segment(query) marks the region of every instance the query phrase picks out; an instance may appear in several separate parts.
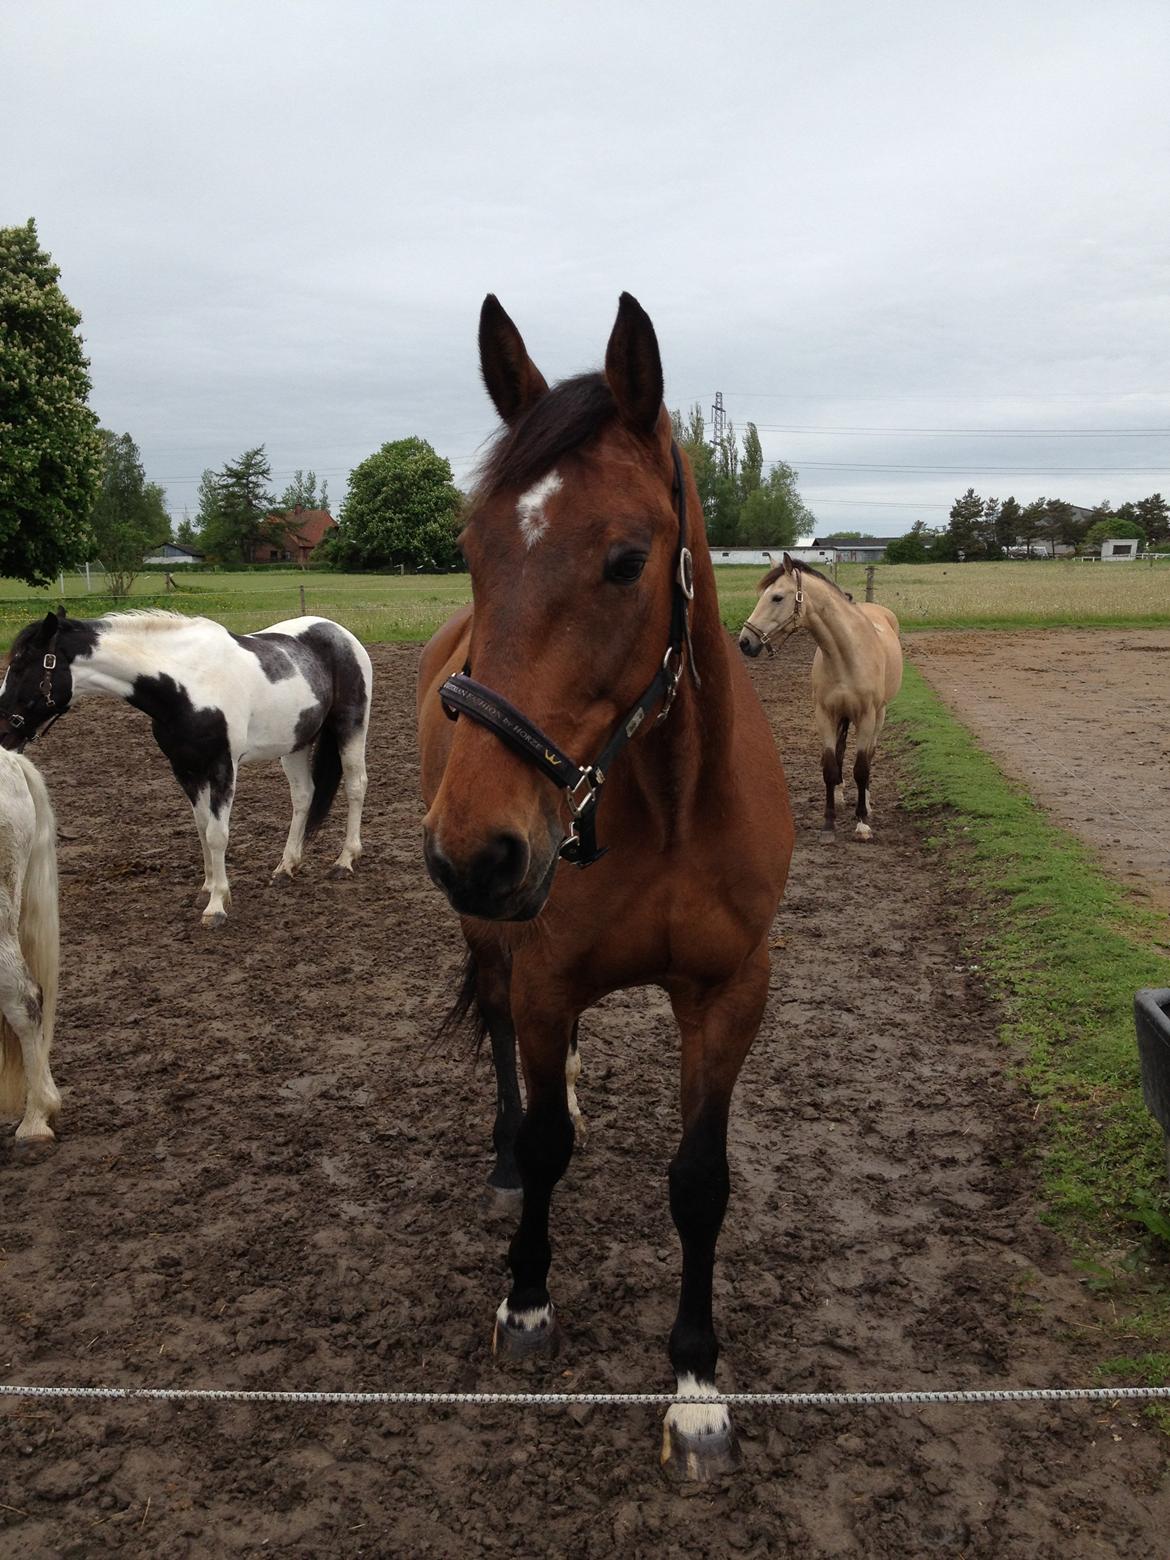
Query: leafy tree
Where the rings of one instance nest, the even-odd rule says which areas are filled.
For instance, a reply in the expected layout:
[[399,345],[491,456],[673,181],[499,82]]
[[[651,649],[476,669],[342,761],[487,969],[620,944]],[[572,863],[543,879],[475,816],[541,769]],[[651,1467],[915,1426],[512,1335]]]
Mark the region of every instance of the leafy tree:
[[146,481],[139,450],[129,433],[120,435],[101,429],[104,452],[102,484],[89,520],[97,557],[106,570],[113,597],[127,596],[147,551],[170,537],[170,523],[162,487]]
[[1020,531],[1027,547],[1027,556],[1030,557],[1037,542],[1044,538],[1047,519],[1048,500],[1044,497],[1039,497],[1023,508],[1020,517],[1021,526]]
[[1058,545],[1068,546],[1076,542],[1081,529],[1076,522],[1076,514],[1071,504],[1065,498],[1050,498],[1045,505],[1041,522],[1042,534],[1054,559]]
[[687,455],[691,465],[704,515],[708,538],[714,540],[711,527],[716,515],[716,489],[718,476],[714,451],[706,438],[705,423],[701,407],[696,403],[691,409],[685,422],[680,411],[676,410],[671,413],[672,427],[675,441]]
[[886,549],[886,561],[890,563],[907,564],[922,564],[929,561],[929,554],[922,533],[913,529],[910,533],[890,541]]
[[287,485],[276,505],[277,512],[286,513],[299,507],[306,509],[328,509],[329,502],[326,482],[322,481],[320,494],[317,493],[317,480],[315,471],[303,472],[298,468],[294,473],[292,481]]
[[48,583],[62,569],[82,562],[91,550],[87,521],[101,482],[102,448],[95,417],[86,404],[90,388],[88,366],[77,331],[81,318],[58,287],[59,269],[39,246],[33,220],[24,226],[0,229],[0,573],[36,585]]
[[200,538],[195,526],[186,512],[183,519],[176,528],[175,539],[178,545],[191,550],[198,550],[200,545]]
[[839,530],[826,534],[824,540],[831,542],[860,542],[866,534],[860,531]]
[[384,444],[354,469],[337,529],[321,544],[327,561],[340,568],[377,570],[403,565],[410,568],[447,568],[457,561],[456,539],[462,498],[453,481],[450,464],[423,439],[411,437]]
[[965,494],[955,500],[951,507],[948,531],[954,555],[962,554],[966,560],[984,556],[986,552],[985,537],[983,529],[984,513],[984,501],[975,492],[973,488],[968,488]]
[[749,422],[743,436],[743,452],[739,473],[739,484],[741,503],[746,502],[752,493],[761,487],[763,480],[763,455],[762,446],[756,425]]
[[1140,525],[1134,521],[1120,518],[1115,514],[1093,522],[1084,536],[1084,546],[1099,549],[1104,541],[1113,538],[1135,538],[1143,542],[1147,539],[1145,533]]
[[219,473],[212,475],[205,471],[200,486],[201,539],[205,550],[220,561],[253,563],[257,545],[266,540],[272,527],[266,522],[273,506],[270,492],[271,470],[265,449],[262,445],[246,451],[234,462],[228,461]]
[[773,465],[760,485],[748,494],[739,511],[735,539],[744,546],[787,547],[793,545],[801,532],[812,518],[801,500],[796,485],[797,473],[783,461]]

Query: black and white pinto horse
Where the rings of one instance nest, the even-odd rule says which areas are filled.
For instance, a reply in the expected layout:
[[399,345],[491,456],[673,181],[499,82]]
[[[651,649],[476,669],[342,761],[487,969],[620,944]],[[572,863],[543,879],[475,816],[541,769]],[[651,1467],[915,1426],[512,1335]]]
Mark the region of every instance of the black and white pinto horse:
[[56,835],[53,813],[44,782],[31,762],[18,754],[0,751],[0,1116],[20,1116],[15,1136],[15,1154],[22,1158],[35,1157],[54,1142],[53,1125],[61,1100],[49,1067],[58,986],[59,954]]
[[121,698],[150,717],[155,738],[193,809],[204,858],[205,927],[223,926],[231,896],[224,863],[239,763],[280,758],[291,790],[293,816],[283,856],[271,879],[279,887],[291,881],[301,862],[305,843],[324,822],[343,777],[349,805],[345,845],[328,875],[348,879],[361,854],[360,823],[367,784],[365,754],[372,688],[372,668],[364,646],[347,630],[326,618],[302,617],[247,635],[236,635],[211,620],[155,610],[118,613],[90,621],[51,614],[19,632],[0,691],[0,746],[18,750],[69,709],[74,698],[100,692]]

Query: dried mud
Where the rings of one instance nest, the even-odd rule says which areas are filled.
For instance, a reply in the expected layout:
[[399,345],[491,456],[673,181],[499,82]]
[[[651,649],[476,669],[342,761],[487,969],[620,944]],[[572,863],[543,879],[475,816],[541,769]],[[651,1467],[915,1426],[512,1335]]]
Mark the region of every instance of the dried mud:
[[[60,813],[65,961],[56,1071],[67,1098],[61,1149],[40,1166],[0,1165],[0,1372],[6,1381],[353,1389],[664,1389],[678,1265],[664,1174],[676,1138],[676,1038],[657,994],[625,994],[585,1016],[580,1098],[591,1129],[555,1200],[553,1289],[567,1335],[560,1360],[510,1376],[490,1361],[490,1323],[505,1286],[505,1228],[480,1214],[494,1094],[485,1064],[428,1039],[451,991],[460,951],[456,924],[421,870],[412,713],[415,649],[379,647],[365,860],[353,885],[325,882],[336,817],[294,889],[268,890],[288,819],[280,768],[245,771],[233,822],[231,923],[219,935],[202,932],[195,907],[198,851],[188,812],[143,719],[108,701],[80,706],[37,750]],[[1166,1445],[1136,1410],[1077,1406],[739,1413],[746,1467],[727,1483],[679,1492],[657,1470],[658,1412],[638,1409],[411,1409],[5,1403],[0,1404],[0,1546],[10,1555],[630,1555],[1090,1557],[1164,1554],[1168,1513]],[[1011,1083],[945,868],[898,808],[896,763],[879,754],[875,842],[821,841],[819,765],[809,728],[806,645],[753,669],[785,756],[800,831],[789,893],[777,919],[772,1002],[739,1089],[731,1137],[733,1192],[716,1278],[723,1384],[746,1391],[1090,1382],[1098,1306],[1042,1223],[1027,1162],[1033,1134],[1029,1105]]]

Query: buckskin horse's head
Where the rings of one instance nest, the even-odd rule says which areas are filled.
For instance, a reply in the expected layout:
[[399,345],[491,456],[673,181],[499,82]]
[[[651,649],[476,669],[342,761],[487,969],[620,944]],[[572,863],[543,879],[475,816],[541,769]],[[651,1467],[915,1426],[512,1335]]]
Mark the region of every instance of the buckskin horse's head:
[[[480,474],[460,543],[472,577],[474,611],[467,671],[501,696],[579,765],[590,763],[658,673],[670,632],[679,523],[672,497],[674,470],[659,351],[651,321],[635,300],[623,293],[601,373],[578,376],[549,389],[515,326],[493,295],[481,311],[479,343],[484,382],[504,424]],[[570,818],[562,790],[483,725],[461,718],[455,728],[444,777],[425,820],[425,854],[429,870],[458,912],[485,918],[522,921],[538,914],[546,900]]]

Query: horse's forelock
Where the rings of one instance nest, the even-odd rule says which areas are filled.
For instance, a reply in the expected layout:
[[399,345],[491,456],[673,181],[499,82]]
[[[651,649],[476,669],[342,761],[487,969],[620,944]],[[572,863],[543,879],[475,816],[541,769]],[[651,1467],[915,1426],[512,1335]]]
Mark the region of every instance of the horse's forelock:
[[482,503],[501,490],[512,488],[526,489],[550,471],[558,459],[586,443],[617,417],[616,403],[604,376],[596,372],[564,380],[538,399],[514,426],[503,428],[491,446],[476,479],[473,503]]

